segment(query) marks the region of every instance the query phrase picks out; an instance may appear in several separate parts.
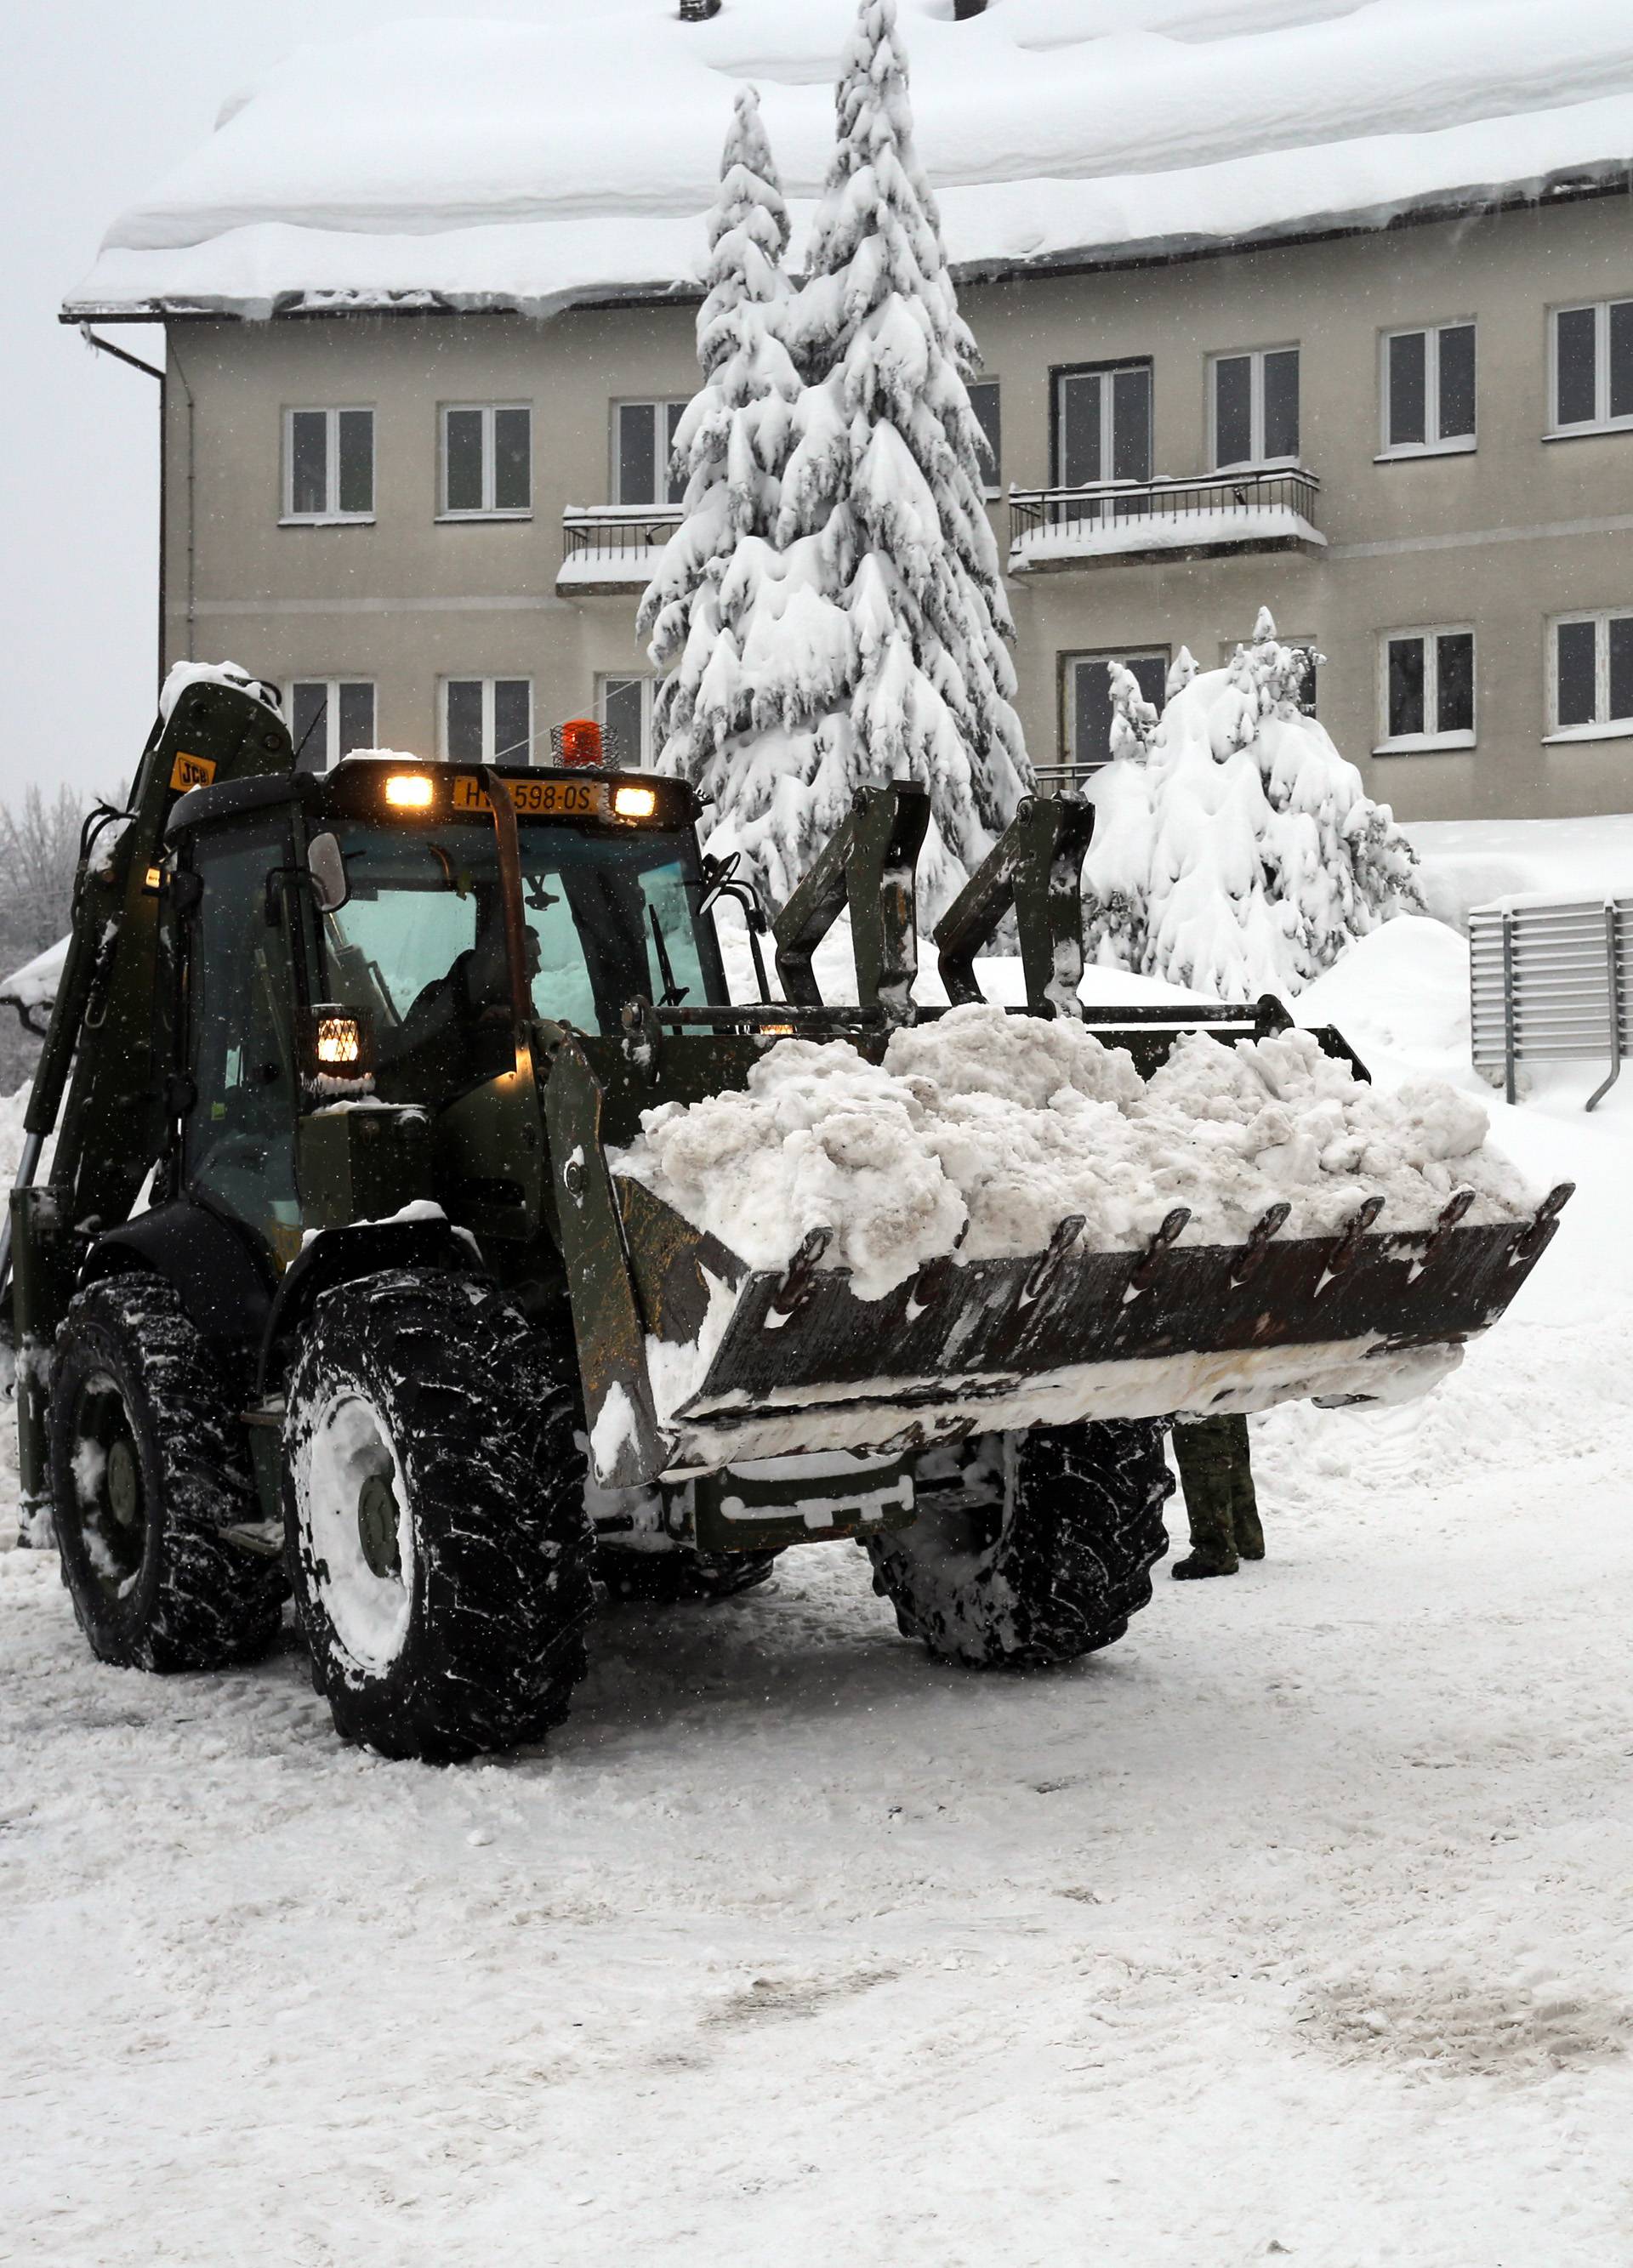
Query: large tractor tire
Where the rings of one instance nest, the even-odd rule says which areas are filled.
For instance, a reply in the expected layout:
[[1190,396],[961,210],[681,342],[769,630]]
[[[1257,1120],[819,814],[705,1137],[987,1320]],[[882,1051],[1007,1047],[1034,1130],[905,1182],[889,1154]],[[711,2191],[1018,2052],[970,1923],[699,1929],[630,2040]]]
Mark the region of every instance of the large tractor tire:
[[1163,1426],[1155,1421],[1109,1421],[985,1436],[968,1445],[925,1454],[914,1478],[920,1514],[910,1527],[868,1540],[876,1590],[892,1602],[900,1630],[942,1659],[974,1667],[1035,1668],[1061,1664],[1115,1642],[1151,1594],[1150,1570],[1168,1549],[1162,1508],[1173,1486],[1164,1455]]
[[390,1270],[342,1285],[320,1300],[289,1380],[284,1445],[284,1489],[288,1556],[317,1686],[327,1695],[338,1733],[390,1757],[449,1763],[539,1737],[566,1716],[573,1689],[586,1671],[583,1631],[593,1604],[593,1538],[584,1509],[585,1457],[575,1441],[573,1382],[493,1288],[447,1272]]
[[657,1551],[634,1550],[602,1541],[597,1554],[597,1574],[611,1597],[625,1602],[656,1605],[717,1602],[734,1596],[769,1579],[780,1553],[704,1553],[682,1544]]
[[158,1672],[212,1670],[253,1660],[268,1650],[277,1634],[287,1586],[282,1562],[228,1541],[225,1530],[258,1519],[244,1434],[221,1385],[219,1361],[186,1316],[174,1287],[157,1276],[132,1272],[92,1285],[73,1299],[57,1336],[48,1425],[54,1518],[64,1580],[92,1652],[107,1662]]

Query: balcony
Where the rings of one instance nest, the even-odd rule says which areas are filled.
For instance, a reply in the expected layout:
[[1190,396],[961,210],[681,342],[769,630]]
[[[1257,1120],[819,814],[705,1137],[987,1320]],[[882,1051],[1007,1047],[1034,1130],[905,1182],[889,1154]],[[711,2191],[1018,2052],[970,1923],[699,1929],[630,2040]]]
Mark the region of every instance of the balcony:
[[592,507],[567,506],[563,514],[564,557],[555,582],[558,593],[575,595],[638,593],[647,586],[666,545],[682,520],[681,507],[669,505],[611,505]]
[[1229,555],[1290,550],[1314,556],[1326,547],[1313,521],[1319,479],[1302,468],[1112,482],[1078,487],[1011,491],[1010,574],[1027,574],[1104,564],[1125,565]]

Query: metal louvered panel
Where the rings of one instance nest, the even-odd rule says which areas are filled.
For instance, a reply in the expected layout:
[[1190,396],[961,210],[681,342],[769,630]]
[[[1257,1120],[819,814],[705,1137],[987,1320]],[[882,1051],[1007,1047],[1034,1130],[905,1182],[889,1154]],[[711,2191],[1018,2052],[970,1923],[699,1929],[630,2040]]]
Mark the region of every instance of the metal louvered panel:
[[1596,899],[1543,904],[1518,903],[1471,912],[1471,1048],[1475,1067],[1492,1072],[1502,1070],[1508,1100],[1515,1100],[1515,1066],[1520,1060],[1607,1061],[1609,1073],[1585,1106],[1592,1109],[1620,1074],[1622,1059],[1633,1047],[1633,895],[1614,900]]

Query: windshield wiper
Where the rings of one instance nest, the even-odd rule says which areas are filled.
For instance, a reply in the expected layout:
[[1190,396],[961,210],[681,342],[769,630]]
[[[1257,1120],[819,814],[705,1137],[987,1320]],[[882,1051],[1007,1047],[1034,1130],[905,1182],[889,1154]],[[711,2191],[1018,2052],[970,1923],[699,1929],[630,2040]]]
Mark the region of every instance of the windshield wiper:
[[665,989],[659,1005],[665,1006],[678,1006],[688,996],[689,988],[677,989],[673,968],[656,907],[649,902],[647,909],[656,954]]

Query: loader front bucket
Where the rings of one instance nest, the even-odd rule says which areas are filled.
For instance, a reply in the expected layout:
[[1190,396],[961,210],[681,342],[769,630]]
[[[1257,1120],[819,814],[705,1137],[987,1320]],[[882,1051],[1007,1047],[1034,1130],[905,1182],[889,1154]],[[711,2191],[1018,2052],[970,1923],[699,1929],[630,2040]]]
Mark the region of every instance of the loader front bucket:
[[1372,1197],[1338,1235],[1288,1239],[1276,1205],[1238,1245],[1185,1243],[1186,1211],[1171,1211],[1145,1251],[1082,1248],[1080,1219],[1063,1220],[1046,1250],[1017,1259],[932,1262],[881,1300],[859,1300],[847,1270],[822,1265],[828,1241],[817,1229],[784,1270],[751,1270],[720,1241],[700,1231],[639,1182],[610,1172],[601,1135],[602,1090],[580,1048],[558,1052],[548,1098],[562,1232],[595,1477],[604,1486],[629,1486],[755,1459],[846,1450],[896,1454],[974,1432],[1107,1418],[1253,1410],[1289,1399],[1385,1400],[1416,1394],[1459,1360],[1461,1345],[1502,1314],[1551,1238],[1570,1186],[1561,1185],[1527,1221],[1468,1226],[1467,1194],[1454,1195],[1434,1226],[1392,1233]]
[[[824,1269],[807,1252],[786,1273],[745,1272],[734,1288],[714,1278],[713,1349],[690,1391],[655,1407],[667,1470],[704,1470],[730,1461],[839,1448],[899,1453],[972,1432],[1105,1418],[1258,1410],[1286,1399],[1385,1400],[1415,1394],[1456,1364],[1463,1344],[1501,1315],[1549,1240],[1568,1189],[1555,1192],[1530,1222],[1469,1227],[1452,1219],[1428,1230],[1392,1234],[1367,1225],[1368,1208],[1337,1238],[1277,1241],[1275,1223],[1239,1246],[1182,1245],[1158,1236],[1148,1252],[1073,1250],[1067,1237],[1031,1259],[934,1263],[881,1300],[857,1300],[846,1270]],[[658,1202],[643,1191],[632,1221],[650,1219]]]

